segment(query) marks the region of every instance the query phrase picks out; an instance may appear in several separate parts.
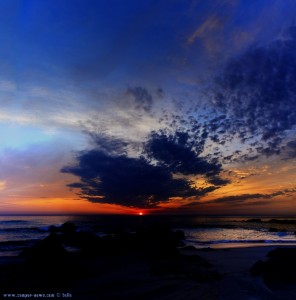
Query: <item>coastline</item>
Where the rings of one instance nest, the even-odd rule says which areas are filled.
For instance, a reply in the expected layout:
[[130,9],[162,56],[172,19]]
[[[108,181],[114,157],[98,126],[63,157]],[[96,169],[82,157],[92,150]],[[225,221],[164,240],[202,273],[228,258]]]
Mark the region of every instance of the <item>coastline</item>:
[[[129,234],[121,235],[117,237],[120,243],[112,243],[111,238],[105,238],[100,247],[111,242],[109,246],[102,252],[91,251],[65,254],[59,247],[58,243],[52,247],[51,246],[59,240],[46,244],[46,252],[15,257],[0,257],[0,281],[1,293],[26,293],[49,293],[56,295],[63,293],[74,299],[85,300],[90,299],[123,300],[144,299],[217,300],[237,300],[264,299],[268,300],[291,299],[296,299],[296,284],[286,284],[273,287],[266,285],[262,277],[254,277],[251,273],[251,267],[259,260],[266,261],[268,252],[277,249],[296,249],[296,247],[283,245],[279,246],[273,245],[219,249],[206,248],[198,249],[188,246],[177,248],[175,252],[175,246],[166,247],[166,242],[160,247],[155,243],[156,248],[144,249],[155,242],[160,242],[159,237],[167,241],[172,231],[164,231],[158,236],[159,227],[150,232],[143,232],[138,237],[137,242],[142,241],[144,247],[137,248],[137,244],[133,243]],[[98,249],[94,238],[90,234],[84,242],[92,241],[88,246]],[[63,233],[68,240],[70,231]],[[61,236],[54,234],[50,234],[55,238]],[[150,244],[145,244],[148,237]],[[176,237],[181,237],[180,232]]]

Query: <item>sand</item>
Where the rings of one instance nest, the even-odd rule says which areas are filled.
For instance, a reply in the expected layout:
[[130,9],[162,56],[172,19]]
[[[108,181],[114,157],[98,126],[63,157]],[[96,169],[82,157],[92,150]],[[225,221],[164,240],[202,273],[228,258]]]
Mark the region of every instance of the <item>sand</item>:
[[[61,281],[58,288],[51,291],[47,289],[46,292],[63,293],[74,299],[90,300],[95,299],[116,299],[121,300],[126,299],[131,300],[135,299],[188,300],[233,300],[275,300],[296,299],[296,285],[281,286],[273,289],[266,286],[261,277],[252,277],[250,273],[251,266],[260,259],[266,261],[266,254],[276,247],[257,247],[226,249],[216,249],[211,251],[195,250],[181,250],[182,254],[187,256],[198,255],[213,265],[209,270],[218,272],[222,275],[222,279],[200,281],[181,272],[180,274],[172,273],[156,274],[151,271],[152,267],[163,262],[151,263],[144,260],[139,256],[132,254],[126,254],[115,257],[84,257],[77,259],[77,273],[64,285]],[[42,292],[42,288],[38,288],[38,281],[34,283],[31,278],[24,278],[24,270],[20,271],[17,267],[22,260],[10,258],[0,258],[0,285],[2,290],[6,275],[2,272],[7,272],[8,276],[16,272],[12,277],[15,281],[15,285],[20,285],[26,293],[26,284],[30,285],[30,291],[35,288],[36,293]]]
[[131,258],[128,264],[123,264],[120,268],[93,278],[92,280],[87,279],[81,282],[79,286],[72,291],[74,296],[78,299],[169,299],[189,300],[191,299],[202,300],[213,300],[217,299],[222,300],[265,300],[296,299],[296,286],[286,286],[276,289],[270,289],[264,283],[262,278],[258,277],[252,277],[250,273],[250,268],[258,259],[266,260],[266,254],[277,247],[251,247],[247,248],[222,249],[210,251],[180,251],[185,255],[198,255],[204,258],[212,264],[211,270],[216,270],[222,274],[222,279],[203,282],[189,279],[181,275],[179,276],[175,274],[158,276],[152,275],[147,265]]

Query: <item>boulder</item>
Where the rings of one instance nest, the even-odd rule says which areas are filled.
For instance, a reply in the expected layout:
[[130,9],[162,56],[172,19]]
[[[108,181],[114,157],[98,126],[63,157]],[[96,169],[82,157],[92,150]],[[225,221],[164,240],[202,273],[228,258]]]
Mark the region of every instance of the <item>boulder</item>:
[[30,248],[23,251],[20,256],[27,258],[29,261],[44,264],[51,264],[54,262],[59,263],[64,260],[68,256],[68,252],[64,248],[61,243],[61,239],[58,235],[54,233],[50,233],[50,235],[44,239],[38,242]]
[[262,220],[259,218],[252,218],[254,219],[249,219],[244,222],[257,223],[262,223]]
[[261,260],[257,261],[251,268],[250,271],[252,276],[256,277],[258,276],[262,276],[264,274],[265,268],[265,263]]
[[74,223],[70,222],[68,222],[64,223],[59,229],[59,232],[66,234],[75,234],[76,232],[76,225]]
[[137,243],[139,248],[147,252],[153,256],[173,255],[177,254],[176,247],[180,245],[181,240],[184,236],[180,231],[177,233],[172,231],[170,228],[160,224],[154,225],[147,228],[141,230],[137,232],[136,237]]
[[252,267],[250,271],[253,276],[263,276],[265,282],[268,286],[272,286],[281,284],[285,284],[296,283],[296,248],[277,248],[277,249],[270,251],[267,255],[269,259],[265,262],[259,261],[255,263]]

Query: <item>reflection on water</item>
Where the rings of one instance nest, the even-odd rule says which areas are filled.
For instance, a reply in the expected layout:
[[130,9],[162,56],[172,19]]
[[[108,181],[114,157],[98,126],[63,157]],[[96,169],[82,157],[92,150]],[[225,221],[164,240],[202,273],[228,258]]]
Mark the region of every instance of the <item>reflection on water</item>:
[[241,246],[249,244],[256,244],[261,243],[266,245],[269,244],[292,244],[296,245],[296,237],[294,232],[282,231],[275,232],[271,232],[265,229],[257,229],[235,228],[200,228],[198,229],[186,229],[185,232],[187,238],[187,242],[195,246],[200,246],[229,247],[234,245]]
[[[74,222],[77,226],[78,230],[95,232],[97,234],[113,233],[124,230],[136,231],[140,228],[154,224],[160,224],[165,225],[173,229],[180,229],[184,231],[188,243],[198,247],[219,247],[248,246],[261,243],[265,245],[278,243],[281,244],[294,243],[296,246],[296,218],[289,218],[290,222],[271,222],[271,217],[267,218],[256,219],[246,222],[251,217],[210,217],[181,215],[183,216],[157,215],[130,216],[126,215],[103,215],[99,216],[0,216],[0,256],[5,252],[6,255],[22,249],[31,245],[49,234],[49,226],[53,225],[58,226],[68,221]],[[275,220],[283,220],[283,218],[278,218]]]

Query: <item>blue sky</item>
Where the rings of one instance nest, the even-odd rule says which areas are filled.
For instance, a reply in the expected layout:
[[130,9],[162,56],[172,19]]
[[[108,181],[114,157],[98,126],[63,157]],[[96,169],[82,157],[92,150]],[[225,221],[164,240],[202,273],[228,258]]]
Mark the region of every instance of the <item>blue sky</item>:
[[[15,211],[69,210],[84,211],[84,207],[100,212],[118,210],[118,206],[136,208],[138,203],[128,197],[139,199],[138,206],[153,210],[176,209],[186,212],[251,212],[260,205],[260,212],[271,212],[280,205],[279,200],[285,199],[288,204],[280,204],[284,213],[293,207],[293,190],[296,185],[291,162],[295,161],[295,92],[294,82],[296,67],[293,49],[296,42],[294,25],[296,6],[295,1],[268,0],[250,1],[237,0],[189,1],[50,0],[3,0],[0,4],[0,105],[0,160],[1,164],[0,183],[0,199],[8,212]],[[138,159],[142,156],[147,160],[141,167],[168,175],[171,191],[164,195],[160,186],[155,187],[154,191],[142,193],[110,194],[104,179],[112,170],[92,170],[101,181],[98,185],[75,188],[66,186],[78,180],[87,182],[85,164],[79,170],[68,167],[82,162],[95,148],[96,158],[124,164],[126,169],[135,164],[140,167]],[[173,168],[167,159],[159,158],[160,143],[185,154],[179,162],[183,167]],[[237,195],[244,200],[237,205],[230,205],[228,200],[215,200]],[[186,170],[188,156],[202,169]],[[90,187],[95,188],[97,200],[90,199],[87,194]],[[188,134],[188,138],[181,149],[180,132]],[[144,172],[143,182],[149,183],[149,174]],[[176,152],[165,154],[177,160]],[[41,199],[48,199],[48,205],[43,207]],[[31,168],[29,173],[22,173],[26,166]],[[117,160],[123,156],[134,160]],[[118,183],[114,183],[119,190],[123,190]],[[148,145],[157,147],[148,151]],[[82,191],[79,200],[76,193]],[[262,182],[260,189],[255,183]],[[193,191],[188,185],[195,186]]]

